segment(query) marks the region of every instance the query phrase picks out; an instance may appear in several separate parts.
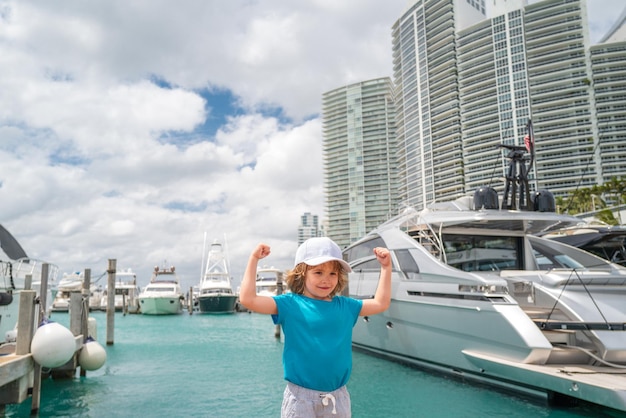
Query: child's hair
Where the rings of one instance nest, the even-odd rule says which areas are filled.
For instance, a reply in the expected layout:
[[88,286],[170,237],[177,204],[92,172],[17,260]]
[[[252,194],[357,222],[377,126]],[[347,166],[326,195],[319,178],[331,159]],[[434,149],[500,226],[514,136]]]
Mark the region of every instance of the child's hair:
[[[293,293],[300,294],[304,294],[305,284],[305,275],[308,269],[314,268],[304,263],[298,263],[293,269],[288,271],[285,280],[289,288]],[[329,295],[330,298],[342,292],[348,283],[348,277],[341,264],[337,261],[333,260],[328,262],[332,263],[333,269],[338,272],[338,281],[336,287]]]

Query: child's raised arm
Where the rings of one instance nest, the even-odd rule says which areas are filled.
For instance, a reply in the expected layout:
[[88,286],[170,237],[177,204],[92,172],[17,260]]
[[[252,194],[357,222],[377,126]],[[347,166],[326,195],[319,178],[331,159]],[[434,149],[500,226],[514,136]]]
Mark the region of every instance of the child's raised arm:
[[267,314],[274,314],[278,313],[275,301],[272,297],[266,296],[259,296],[256,292],[256,276],[258,261],[266,257],[270,254],[270,246],[261,243],[254,249],[249,258],[240,289],[239,298],[240,303],[249,309],[255,312]]
[[391,281],[392,269],[391,256],[389,251],[387,248],[377,247],[373,250],[381,267],[380,277],[374,299],[367,299],[363,301],[363,305],[359,314],[361,316],[373,315],[384,311],[389,308],[391,297]]

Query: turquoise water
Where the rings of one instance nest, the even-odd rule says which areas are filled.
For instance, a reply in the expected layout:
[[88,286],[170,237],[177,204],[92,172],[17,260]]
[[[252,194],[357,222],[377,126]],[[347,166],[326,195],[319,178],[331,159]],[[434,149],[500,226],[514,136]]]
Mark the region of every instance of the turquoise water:
[[[257,314],[207,315],[148,316],[115,314],[114,344],[106,347],[106,313],[95,312],[90,315],[97,320],[98,338],[107,351],[107,362],[101,369],[87,373],[86,377],[63,380],[43,380],[39,417],[279,417],[284,385],[281,361],[282,343],[274,338],[274,327],[269,317]],[[542,401],[504,393],[485,387],[432,374],[355,351],[353,373],[348,386],[351,395],[354,417],[545,417],[556,418],[618,416],[626,415],[587,407],[578,407],[566,409],[550,408]],[[7,406],[6,417],[28,417],[30,413],[30,398],[22,404]],[[50,318],[66,326],[69,320],[67,314],[56,313]]]

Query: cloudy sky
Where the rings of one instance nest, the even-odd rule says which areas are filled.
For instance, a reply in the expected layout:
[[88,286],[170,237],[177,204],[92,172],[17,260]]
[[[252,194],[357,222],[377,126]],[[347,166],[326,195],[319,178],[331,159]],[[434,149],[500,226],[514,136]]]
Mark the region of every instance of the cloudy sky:
[[[307,211],[324,217],[321,119],[321,96],[325,92],[350,83],[391,75],[391,27],[407,6],[407,0],[227,0],[133,0],[110,0],[101,2],[0,0],[0,223],[16,237],[29,256],[59,265],[60,274],[90,268],[95,279],[107,269],[107,259],[116,259],[118,269],[133,268],[142,286],[148,282],[154,265],[175,265],[186,288],[200,281],[205,235],[208,244],[216,238],[226,243],[236,286],[242,274],[250,251],[261,240],[271,245],[273,253],[264,263],[285,269],[292,267],[300,215]],[[626,5],[626,0],[589,0],[592,39],[598,39]]]

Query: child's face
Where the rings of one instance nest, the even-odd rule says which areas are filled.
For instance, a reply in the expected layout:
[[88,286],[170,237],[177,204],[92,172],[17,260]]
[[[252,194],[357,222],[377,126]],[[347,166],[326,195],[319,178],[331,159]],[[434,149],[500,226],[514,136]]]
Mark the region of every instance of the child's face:
[[336,287],[339,279],[339,273],[335,267],[335,263],[331,262],[327,262],[316,266],[309,266],[305,275],[305,288],[303,294],[308,297],[321,300],[328,300],[331,293]]

